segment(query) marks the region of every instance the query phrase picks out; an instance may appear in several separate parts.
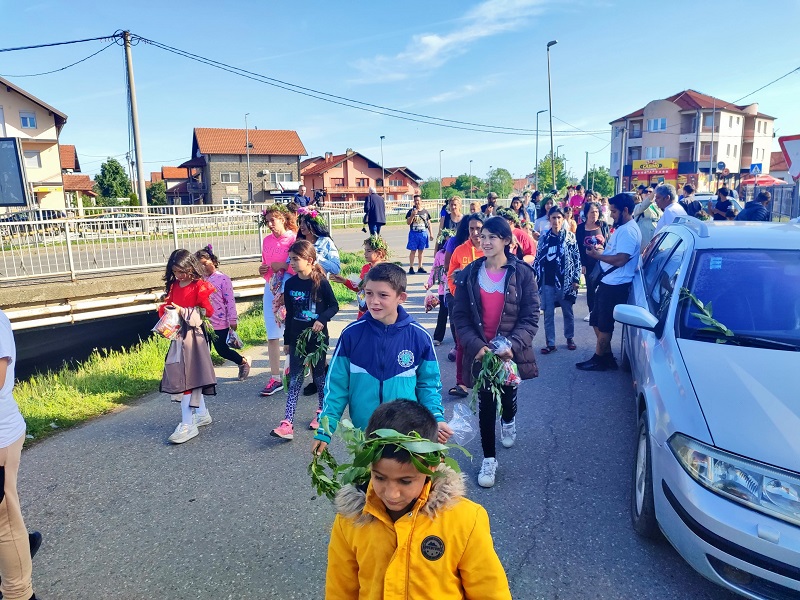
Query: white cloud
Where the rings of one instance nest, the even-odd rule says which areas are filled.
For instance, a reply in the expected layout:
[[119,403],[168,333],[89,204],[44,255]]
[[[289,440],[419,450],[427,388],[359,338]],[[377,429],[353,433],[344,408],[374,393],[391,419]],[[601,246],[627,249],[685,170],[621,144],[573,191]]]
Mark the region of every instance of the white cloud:
[[529,20],[543,11],[546,0],[486,0],[470,10],[461,18],[454,21],[452,30],[444,33],[423,33],[414,35],[405,50],[393,56],[379,55],[373,58],[358,60],[354,66],[363,73],[364,77],[354,80],[355,83],[373,83],[377,81],[388,81],[381,73],[386,73],[393,80],[408,78],[408,73],[434,69],[441,66],[451,59],[467,52],[472,44],[482,39],[522,28],[528,25]]

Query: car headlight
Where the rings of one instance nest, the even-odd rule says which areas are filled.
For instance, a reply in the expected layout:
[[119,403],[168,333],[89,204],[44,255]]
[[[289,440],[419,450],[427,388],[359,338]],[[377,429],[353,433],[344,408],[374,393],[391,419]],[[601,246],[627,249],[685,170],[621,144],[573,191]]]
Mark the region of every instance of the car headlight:
[[782,470],[725,452],[680,434],[674,434],[669,441],[670,448],[687,473],[700,484],[717,494],[761,512],[800,526],[800,478],[797,474]]

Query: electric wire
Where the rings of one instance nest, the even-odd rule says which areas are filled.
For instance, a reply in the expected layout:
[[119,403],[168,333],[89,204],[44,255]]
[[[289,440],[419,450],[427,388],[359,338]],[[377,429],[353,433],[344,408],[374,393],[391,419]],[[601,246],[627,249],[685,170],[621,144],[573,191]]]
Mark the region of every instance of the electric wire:
[[[536,136],[536,129],[514,128],[474,123],[436,117],[409,112],[360,101],[301,86],[273,78],[211,59],[152,40],[139,36],[135,36],[141,41],[168,52],[259,82],[302,95],[347,107],[372,113],[404,120],[442,127],[487,133],[509,135]],[[553,133],[561,137],[575,135],[570,132],[563,131]],[[594,135],[589,131],[580,131],[586,135]],[[418,118],[413,118],[401,115],[411,115]],[[549,131],[540,130],[541,133],[549,133]],[[457,125],[445,125],[452,122]],[[439,123],[433,121],[443,121]]]
[[7,77],[21,78],[28,77],[32,77],[51,74],[62,71],[86,61],[106,50],[112,46],[116,45],[114,41],[99,50],[77,61],[60,68],[39,73],[27,74],[0,74],[0,76]]
[[105,36],[67,41],[33,45],[0,49],[0,52],[7,52],[43,48],[80,43],[102,40],[116,39],[119,35],[115,34],[110,36]]

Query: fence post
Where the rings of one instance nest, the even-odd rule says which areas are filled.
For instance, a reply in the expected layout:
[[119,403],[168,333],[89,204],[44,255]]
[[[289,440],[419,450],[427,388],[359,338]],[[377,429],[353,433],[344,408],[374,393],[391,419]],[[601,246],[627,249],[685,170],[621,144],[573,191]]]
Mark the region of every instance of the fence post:
[[332,233],[333,228],[332,223],[332,213],[329,211],[327,211],[327,219],[328,231]]
[[179,244],[177,226],[177,218],[173,213],[172,218],[172,227],[174,246],[175,251],[179,248]]
[[71,238],[70,231],[70,224],[66,222],[64,224],[65,232],[65,236],[67,251],[67,256],[71,280],[74,281],[76,280],[76,274],[74,264],[74,260],[72,250]]

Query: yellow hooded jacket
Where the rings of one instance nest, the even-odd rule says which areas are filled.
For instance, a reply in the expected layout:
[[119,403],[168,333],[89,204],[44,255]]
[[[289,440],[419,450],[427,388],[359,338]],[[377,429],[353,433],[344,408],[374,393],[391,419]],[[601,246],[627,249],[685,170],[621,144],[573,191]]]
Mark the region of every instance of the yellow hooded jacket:
[[325,598],[329,600],[510,600],[511,596],[506,575],[493,546],[487,512],[483,507],[463,497],[464,487],[463,477],[442,464],[438,469],[445,475],[427,483],[413,509],[394,523],[370,484],[366,493],[353,486],[347,486],[338,493],[335,502],[337,514],[333,527],[329,546]]

